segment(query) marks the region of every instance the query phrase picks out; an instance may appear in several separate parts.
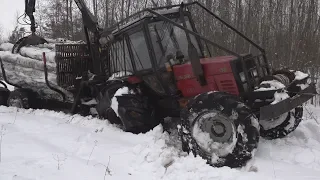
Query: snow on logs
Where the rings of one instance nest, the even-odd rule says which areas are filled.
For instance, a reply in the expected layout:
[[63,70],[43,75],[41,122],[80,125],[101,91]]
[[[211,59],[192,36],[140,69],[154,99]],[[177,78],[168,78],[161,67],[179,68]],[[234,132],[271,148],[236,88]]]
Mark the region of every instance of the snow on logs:
[[[59,98],[59,95],[48,88],[45,81],[44,66],[42,55],[43,56],[42,52],[46,52],[48,75],[48,80],[52,86],[57,87],[56,76],[56,72],[55,53],[54,44],[44,44],[36,46],[28,47],[22,47],[19,54],[12,54],[11,51],[14,44],[8,43],[4,43],[0,45],[0,57],[2,60],[8,81],[14,84],[19,85],[25,88],[30,88],[38,92],[41,96],[49,98]],[[0,73],[0,79],[2,79],[2,73]]]

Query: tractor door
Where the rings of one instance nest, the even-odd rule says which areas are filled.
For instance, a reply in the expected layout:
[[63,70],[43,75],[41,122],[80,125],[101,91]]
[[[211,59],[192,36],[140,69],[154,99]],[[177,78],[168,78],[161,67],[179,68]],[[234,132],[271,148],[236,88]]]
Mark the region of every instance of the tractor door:
[[132,75],[137,76],[141,78],[146,75],[154,72],[153,66],[148,51],[145,35],[142,24],[138,24],[134,26],[122,31],[117,33],[114,41],[109,48],[109,55],[110,69],[111,75],[116,75],[117,78],[125,78]]
[[160,95],[162,95],[166,93],[162,83],[159,77],[155,71],[155,64],[154,59],[150,53],[152,48],[149,43],[151,42],[147,40],[149,39],[146,33],[144,23],[143,23],[138,26],[129,30],[127,34],[127,41],[129,49],[130,54],[131,54],[134,71],[134,75],[142,79],[145,83],[151,89],[156,93]]
[[[153,52],[154,57],[157,71],[165,85],[164,87],[167,91],[168,94],[173,95],[178,93],[173,73],[170,68],[174,65],[181,63],[185,60],[189,60],[188,53],[188,43],[186,34],[184,30],[167,21],[154,20],[150,22],[149,21],[148,26]],[[190,22],[188,16],[183,17],[182,19],[178,13],[171,16],[171,20],[183,26],[182,20],[185,18],[186,24],[188,29],[193,30]],[[194,36],[190,35],[191,41],[197,50],[199,56],[201,57],[202,53],[200,45],[198,40]],[[169,62],[171,67],[166,67],[166,63],[168,65]]]

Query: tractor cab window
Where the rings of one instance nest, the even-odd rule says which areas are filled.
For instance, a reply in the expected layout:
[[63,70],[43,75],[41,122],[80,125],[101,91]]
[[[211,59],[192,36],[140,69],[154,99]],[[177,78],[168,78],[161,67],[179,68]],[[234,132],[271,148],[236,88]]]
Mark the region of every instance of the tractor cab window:
[[111,69],[112,73],[123,72],[132,72],[133,70],[133,68],[129,53],[128,48],[126,41],[126,40],[123,36],[118,38],[117,39],[112,45],[111,44],[109,56],[111,61]]
[[[175,56],[179,50],[184,56],[184,58],[188,60],[188,43],[185,31],[182,29],[168,22],[164,21],[156,21],[158,22],[153,22],[149,24],[149,29],[151,38],[155,53],[158,66],[159,67],[163,67],[165,62],[166,62],[168,56],[171,55]],[[191,41],[198,51],[199,56],[201,54],[198,42],[194,36],[190,34],[191,40]],[[183,26],[183,21],[182,23],[180,17],[175,18],[171,19]],[[188,29],[192,30],[190,23],[186,18],[186,22]]]
[[132,50],[134,61],[137,71],[142,70],[151,69],[152,67],[151,61],[149,55],[147,46],[144,34],[142,30],[140,31],[138,31],[129,35],[129,40],[130,46]]

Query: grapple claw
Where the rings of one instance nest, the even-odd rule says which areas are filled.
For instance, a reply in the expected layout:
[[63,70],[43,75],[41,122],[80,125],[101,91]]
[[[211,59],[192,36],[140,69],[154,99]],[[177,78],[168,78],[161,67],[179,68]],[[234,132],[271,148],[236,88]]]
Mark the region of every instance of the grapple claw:
[[14,45],[12,49],[12,53],[15,54],[19,52],[22,47],[30,45],[37,45],[41,44],[48,43],[45,39],[35,34],[31,34],[31,35],[24,37],[18,40]]

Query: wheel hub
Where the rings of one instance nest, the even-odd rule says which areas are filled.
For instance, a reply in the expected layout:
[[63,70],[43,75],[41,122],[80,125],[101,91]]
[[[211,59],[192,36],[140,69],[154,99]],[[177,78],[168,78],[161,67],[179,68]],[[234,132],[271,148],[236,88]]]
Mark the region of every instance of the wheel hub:
[[227,155],[235,147],[237,140],[236,130],[233,121],[224,115],[217,111],[208,111],[210,112],[205,112],[201,114],[195,119],[194,123],[192,130],[192,134],[195,139],[197,143],[204,151],[206,153],[211,156],[213,152],[219,157],[223,157]]
[[210,134],[210,138],[214,140],[216,142],[228,142],[232,136],[233,134],[233,126],[231,121],[225,117],[219,114],[220,113],[215,113],[214,115],[210,117],[206,117],[207,115],[202,116],[202,120],[203,122],[201,126],[200,124],[200,128],[203,129],[201,130]]
[[222,123],[218,122],[216,122],[211,128],[211,132],[215,135],[220,137],[224,135],[226,133],[226,129],[224,125]]

